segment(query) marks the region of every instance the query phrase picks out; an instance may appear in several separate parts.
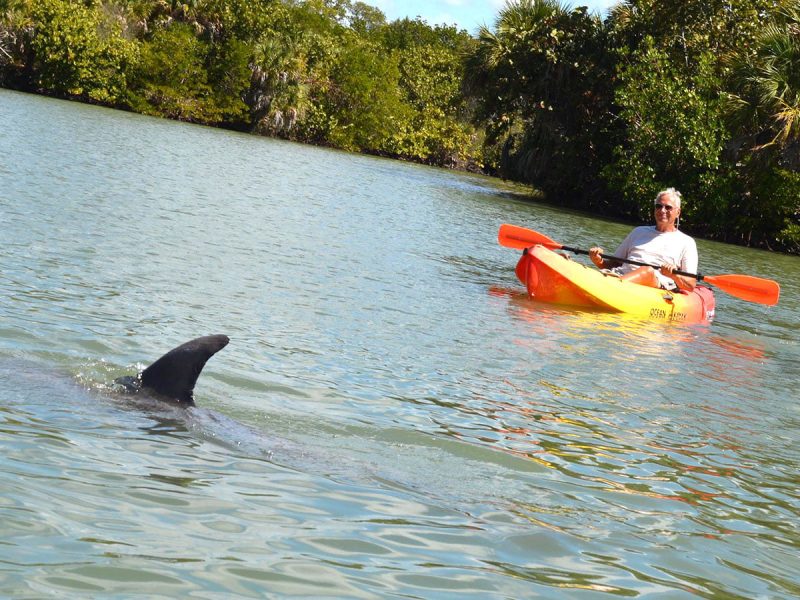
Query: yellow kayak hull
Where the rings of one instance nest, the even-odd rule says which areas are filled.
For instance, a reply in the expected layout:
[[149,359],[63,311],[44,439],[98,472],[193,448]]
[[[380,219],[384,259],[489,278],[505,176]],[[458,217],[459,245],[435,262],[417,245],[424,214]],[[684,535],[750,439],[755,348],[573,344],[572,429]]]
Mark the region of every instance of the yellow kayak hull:
[[517,264],[516,275],[526,287],[531,298],[541,302],[621,313],[648,320],[667,322],[701,323],[712,321],[715,311],[715,299],[711,289],[698,285],[693,292],[668,291],[632,283],[571,260],[542,246],[538,245],[527,249]]

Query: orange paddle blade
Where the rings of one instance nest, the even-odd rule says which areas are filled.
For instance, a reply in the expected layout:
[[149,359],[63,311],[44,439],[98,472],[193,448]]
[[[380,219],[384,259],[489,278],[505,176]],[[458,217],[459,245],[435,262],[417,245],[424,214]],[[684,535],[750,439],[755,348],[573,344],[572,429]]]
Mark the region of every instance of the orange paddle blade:
[[520,249],[524,249],[538,244],[553,249],[558,249],[562,248],[562,244],[557,243],[546,236],[535,231],[514,225],[504,224],[500,226],[498,237],[499,244],[505,247]]
[[723,290],[732,295],[747,301],[768,305],[776,305],[779,299],[780,287],[776,281],[740,274],[730,274],[715,276],[704,276],[703,280]]

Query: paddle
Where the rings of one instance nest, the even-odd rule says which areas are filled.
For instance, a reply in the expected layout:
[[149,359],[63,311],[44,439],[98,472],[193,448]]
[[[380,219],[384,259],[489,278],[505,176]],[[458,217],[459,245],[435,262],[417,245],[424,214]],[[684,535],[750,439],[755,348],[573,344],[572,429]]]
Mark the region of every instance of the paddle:
[[[695,278],[699,281],[705,281],[736,297],[748,301],[768,305],[774,305],[778,303],[780,287],[776,281],[745,275],[733,274],[713,276],[707,276],[675,270],[675,274]],[[559,249],[578,254],[588,255],[589,251],[563,245],[538,232],[518,226],[503,224],[500,228],[498,236],[499,243],[505,247],[525,249],[538,244],[554,250]],[[660,266],[604,254],[600,255],[604,259],[660,269]]]

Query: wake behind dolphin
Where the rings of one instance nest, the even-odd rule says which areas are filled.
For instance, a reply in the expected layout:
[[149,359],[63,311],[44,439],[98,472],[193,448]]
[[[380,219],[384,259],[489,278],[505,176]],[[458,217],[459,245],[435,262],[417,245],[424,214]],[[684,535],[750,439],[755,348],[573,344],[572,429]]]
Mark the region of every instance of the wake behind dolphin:
[[[226,335],[211,335],[193,339],[169,351],[137,375],[120,377],[115,380],[126,394],[136,393],[136,397],[113,405],[142,412],[153,421],[143,429],[149,433],[187,432],[200,439],[252,457],[265,457],[269,462],[295,470],[320,475],[342,483],[383,487],[407,493],[424,495],[426,501],[448,507],[473,505],[474,499],[504,502],[506,497],[521,497],[528,492],[528,484],[518,478],[516,473],[546,470],[529,460],[490,450],[484,451],[478,461],[475,447],[468,443],[401,429],[377,429],[373,426],[345,425],[333,429],[326,423],[327,434],[303,434],[296,431],[268,432],[210,409],[195,406],[193,393],[195,385],[207,361],[230,342]],[[0,352],[0,385],[24,402],[37,397],[43,407],[52,407],[54,398],[74,398],[82,407],[87,387],[85,381],[74,388],[36,363],[5,359]],[[481,463],[494,462],[494,477],[486,480]],[[108,385],[89,384],[88,390],[106,395]],[[402,449],[404,460],[398,465],[397,450]],[[77,410],[64,413],[68,415],[83,414]],[[452,479],[453,472],[459,472],[459,478]]]
[[226,335],[211,335],[193,339],[169,351],[136,376],[126,376],[117,378],[115,382],[122,385],[129,392],[136,393],[146,391],[162,399],[170,400],[185,406],[195,406],[193,393],[196,382],[207,361],[230,342]]
[[[226,335],[210,335],[191,340],[169,351],[137,375],[117,378],[116,382],[124,386],[126,391],[157,400],[159,408],[147,403],[148,413],[156,409],[159,415],[154,418],[163,418],[162,408],[167,410],[166,416],[202,438],[235,450],[267,457],[272,462],[293,468],[320,473],[340,481],[363,484],[380,483],[385,486],[414,493],[422,491],[428,500],[435,498],[427,483],[434,477],[440,477],[443,482],[441,489],[448,489],[448,506],[452,503],[456,491],[450,474],[457,470],[470,483],[464,488],[474,492],[479,476],[469,477],[471,470],[470,458],[472,449],[465,455],[465,444],[431,438],[427,435],[403,433],[393,442],[380,441],[368,453],[369,459],[354,457],[364,440],[376,437],[374,428],[360,436],[352,454],[343,449],[343,437],[337,436],[328,449],[320,449],[325,441],[317,437],[314,444],[305,444],[285,438],[266,435],[264,431],[239,422],[215,411],[195,406],[193,392],[196,382],[207,361],[230,342]],[[396,468],[395,461],[397,443],[403,443],[405,460],[414,467],[409,471]],[[498,464],[497,475],[511,469],[506,454],[490,454]],[[430,464],[446,464],[451,466],[439,470],[438,475],[431,469]],[[391,440],[398,432],[385,432]],[[372,461],[380,456],[384,456],[378,465]],[[527,471],[530,467],[527,461],[521,461]],[[486,496],[494,494],[493,483]]]

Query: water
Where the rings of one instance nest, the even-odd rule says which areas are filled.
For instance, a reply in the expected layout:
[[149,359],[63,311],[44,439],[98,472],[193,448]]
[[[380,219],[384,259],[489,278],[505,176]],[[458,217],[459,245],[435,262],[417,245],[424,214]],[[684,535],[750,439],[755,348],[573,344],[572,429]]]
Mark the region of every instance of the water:
[[[614,246],[630,228],[526,202],[518,189],[491,180],[0,91],[0,595],[7,597],[203,597],[494,598],[640,596],[666,597],[789,598],[800,595],[798,345],[796,337],[799,259],[699,241],[702,267],[707,274],[744,273],[780,280],[782,301],[772,308],[717,294],[717,320],[710,326],[665,326],[544,306],[525,299],[512,271],[517,255],[495,242],[500,223],[523,224],[573,247]],[[108,389],[114,377],[136,371],[181,342],[208,333],[226,333],[232,343],[209,362],[196,388],[197,409],[131,403]]]

